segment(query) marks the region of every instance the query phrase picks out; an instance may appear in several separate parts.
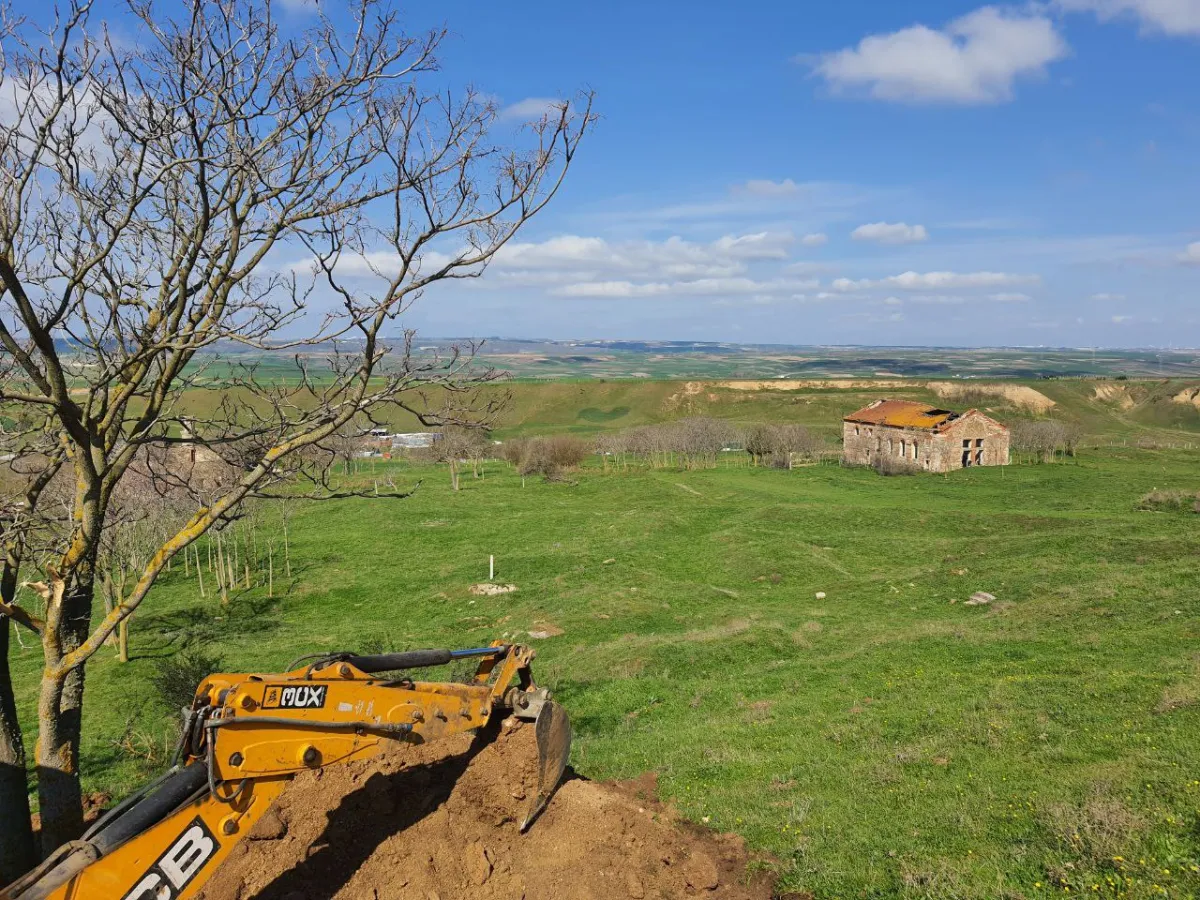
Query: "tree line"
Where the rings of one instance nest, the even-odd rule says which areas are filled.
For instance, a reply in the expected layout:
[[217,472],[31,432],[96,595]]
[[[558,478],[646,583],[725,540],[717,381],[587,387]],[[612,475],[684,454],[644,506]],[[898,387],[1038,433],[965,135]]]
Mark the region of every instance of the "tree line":
[[656,469],[677,468],[691,470],[715,468],[724,454],[745,454],[751,466],[771,466],[790,469],[797,463],[818,462],[828,449],[828,444],[820,434],[800,425],[761,423],[739,426],[724,420],[706,417],[691,417],[674,421],[600,434],[589,438],[573,435],[560,435],[513,438],[494,449],[523,476],[538,475],[555,478],[578,467],[591,456],[598,454],[603,471],[625,470],[634,465]]
[[1084,435],[1081,427],[1073,423],[1051,420],[1029,421],[1024,420],[1013,423],[1010,427],[1010,446],[1012,451],[1027,455],[1038,462],[1051,462],[1060,458],[1074,457]]

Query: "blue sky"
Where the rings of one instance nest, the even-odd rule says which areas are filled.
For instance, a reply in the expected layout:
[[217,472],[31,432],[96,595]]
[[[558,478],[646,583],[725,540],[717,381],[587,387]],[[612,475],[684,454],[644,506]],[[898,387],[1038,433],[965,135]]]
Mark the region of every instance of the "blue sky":
[[[502,253],[481,280],[431,288],[405,320],[429,335],[931,345],[1200,346],[1200,0],[1055,0],[991,6],[945,0],[745,0],[737,2],[496,3],[414,0],[402,8],[412,31],[448,25],[441,79],[490,93],[502,107],[499,138],[557,98],[592,89],[601,118],[556,201]],[[275,0],[298,27],[313,14],[312,0]]]
[[[1200,0],[1077,0],[1014,6],[945,2],[746,2],[736,3],[487,4],[460,2],[415,5],[413,24],[447,23],[455,33],[445,55],[447,75],[470,81],[512,105],[592,87],[602,119],[557,202],[521,238],[542,279],[520,285],[518,260],[503,260],[477,285],[428,295],[414,316],[430,332],[567,337],[634,337],[811,343],[1004,344],[1200,347]],[[711,276],[683,265],[694,256],[713,265]]]

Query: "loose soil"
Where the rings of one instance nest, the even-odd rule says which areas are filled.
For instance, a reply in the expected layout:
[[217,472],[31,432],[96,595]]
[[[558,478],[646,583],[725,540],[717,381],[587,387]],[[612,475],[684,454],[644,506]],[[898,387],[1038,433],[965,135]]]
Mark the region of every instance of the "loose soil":
[[981,394],[994,396],[1018,407],[1022,407],[1039,414],[1046,413],[1056,405],[1055,401],[1038,391],[1024,385],[939,382],[931,382],[926,386],[941,398],[951,400],[966,394]]
[[1130,410],[1136,406],[1136,402],[1124,385],[1119,385],[1105,383],[1096,385],[1092,399],[1115,404],[1122,410]]
[[1193,387],[1183,390],[1172,398],[1174,402],[1184,404],[1190,404],[1195,406],[1200,410],[1200,388]]
[[522,835],[517,826],[536,785],[536,744],[532,727],[509,723],[490,735],[460,735],[427,745],[402,745],[373,760],[300,775],[236,848],[199,895],[199,900],[471,900],[600,900],[607,897],[658,900],[696,896],[734,900],[768,900],[772,895],[768,877],[746,871],[749,858],[740,838],[706,831],[679,820],[670,808],[656,801],[652,775],[631,783],[602,784],[568,776],[538,820]]

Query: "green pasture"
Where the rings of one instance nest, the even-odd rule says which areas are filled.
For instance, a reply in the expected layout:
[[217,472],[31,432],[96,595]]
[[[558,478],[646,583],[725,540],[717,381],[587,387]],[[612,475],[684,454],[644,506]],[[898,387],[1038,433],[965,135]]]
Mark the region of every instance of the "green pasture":
[[[280,509],[259,510],[258,552],[274,547],[275,597],[261,583],[235,592],[225,607],[177,564],[133,622],[131,663],[121,666],[107,649],[90,665],[83,766],[87,788],[122,793],[161,764],[172,721],[149,687],[157,661],[190,646],[221,653],[230,670],[276,669],[305,652],[481,644],[497,638],[528,640],[539,648],[536,673],[565,703],[576,727],[573,767],[588,778],[623,778],[654,769],[664,794],[694,821],[741,834],[781,877],[781,889],[816,898],[1196,897],[1200,881],[1200,514],[1138,511],[1138,500],[1151,489],[1200,491],[1200,451],[1103,446],[1065,463],[893,478],[827,464],[790,471],[749,468],[729,457],[716,470],[603,472],[592,466],[563,483],[521,478],[497,461],[452,493],[445,468],[368,462],[356,477],[422,484],[412,498],[299,504],[289,517],[290,579],[282,570]],[[568,422],[571,384],[517,405],[514,433],[540,417],[549,430],[614,427],[656,416],[678,385],[653,385],[656,401],[644,401],[639,383],[577,398]],[[803,421],[823,420],[852,401],[815,392],[808,403],[782,395],[728,400],[734,418],[759,419],[783,410]],[[33,723],[40,650],[28,641],[13,654],[24,722]],[[476,598],[467,588],[486,579],[489,554],[513,594]],[[1059,394],[1070,414],[1119,420],[1082,394]],[[996,596],[989,605],[965,605],[976,590]],[[1166,435],[1172,424],[1154,421],[1144,426]],[[562,633],[535,641],[528,631]]]
[[[1055,403],[1041,411],[993,396],[969,394],[961,399],[940,398],[923,379],[893,383],[877,382],[871,387],[812,386],[791,390],[737,390],[717,382],[627,380],[566,380],[549,383],[513,381],[491,385],[481,390],[481,397],[502,400],[505,407],[492,424],[498,438],[529,434],[566,433],[586,435],[667,421],[686,416],[712,416],[744,424],[755,422],[800,422],[835,439],[840,437],[842,416],[875,400],[886,398],[910,399],[956,409],[975,405],[1004,422],[1050,417],[1079,425],[1094,446],[1136,445],[1139,440],[1180,448],[1189,443],[1200,447],[1200,405],[1177,401],[1180,394],[1200,388],[1198,379],[1115,381],[1054,380],[989,382],[1033,389]],[[212,413],[220,401],[239,395],[238,388],[190,391],[180,406],[185,412],[202,418]],[[404,410],[380,410],[376,417],[390,428],[403,431],[428,430]],[[435,410],[445,399],[435,390],[426,395],[429,407]],[[1098,388],[1115,392],[1109,396],[1097,396]]]

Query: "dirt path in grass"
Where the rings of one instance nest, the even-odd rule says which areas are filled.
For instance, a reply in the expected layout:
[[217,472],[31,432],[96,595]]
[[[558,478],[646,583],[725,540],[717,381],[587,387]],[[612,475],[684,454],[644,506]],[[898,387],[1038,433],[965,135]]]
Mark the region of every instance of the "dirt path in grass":
[[684,823],[655,799],[653,778],[626,784],[600,784],[576,778],[564,782],[543,814],[525,835],[516,826],[535,784],[536,747],[532,726],[505,727],[493,741],[459,736],[434,744],[400,747],[375,760],[299,776],[207,884],[199,900],[413,900],[520,900],[580,900],[705,897],[733,900],[767,900],[772,896],[768,879],[747,877],[748,856],[740,838],[703,831]]

